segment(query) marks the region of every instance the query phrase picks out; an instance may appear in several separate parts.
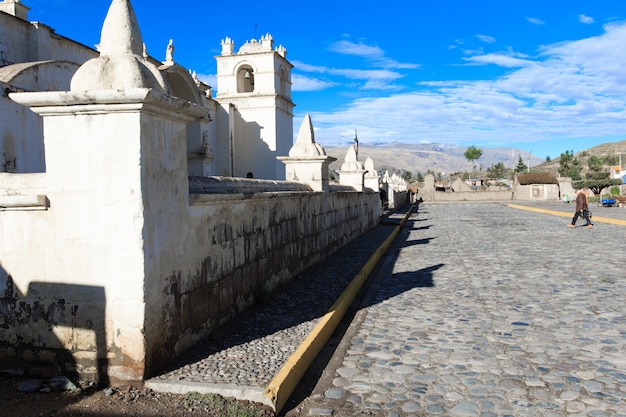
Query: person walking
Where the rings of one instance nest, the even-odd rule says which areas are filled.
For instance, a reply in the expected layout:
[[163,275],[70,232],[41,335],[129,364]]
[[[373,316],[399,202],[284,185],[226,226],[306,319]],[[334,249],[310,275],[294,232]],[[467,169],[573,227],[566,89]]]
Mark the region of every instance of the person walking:
[[579,217],[583,217],[587,223],[583,226],[587,228],[592,228],[593,225],[589,217],[588,202],[587,192],[583,190],[576,190],[576,199],[575,201],[576,205],[575,210],[576,210],[571,222],[567,227],[574,228],[577,221]]

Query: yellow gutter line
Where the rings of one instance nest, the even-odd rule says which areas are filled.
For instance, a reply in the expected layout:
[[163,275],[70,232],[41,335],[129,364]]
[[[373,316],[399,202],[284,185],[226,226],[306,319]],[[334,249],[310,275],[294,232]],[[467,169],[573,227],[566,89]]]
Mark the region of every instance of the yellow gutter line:
[[[573,217],[573,213],[567,212],[550,210],[538,208],[519,205],[511,204],[507,205],[512,208],[535,212],[540,213],[560,216],[565,217]],[[596,216],[594,215],[592,219],[593,222],[600,222],[613,224],[626,226],[626,220],[616,219]]]
[[327,342],[364,283],[400,231],[412,212],[413,204],[404,216],[400,223],[377,249],[329,310],[319,321],[311,332],[286,362],[275,377],[270,382],[265,389],[265,396],[269,398],[274,405],[276,413],[280,411],[291,395],[305,373]]

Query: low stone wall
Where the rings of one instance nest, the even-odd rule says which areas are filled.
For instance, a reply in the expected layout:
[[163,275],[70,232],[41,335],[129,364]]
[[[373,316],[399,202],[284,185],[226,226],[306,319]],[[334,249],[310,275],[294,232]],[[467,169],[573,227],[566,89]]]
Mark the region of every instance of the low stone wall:
[[37,375],[55,376],[61,373],[87,380],[137,380],[151,376],[168,365],[172,358],[211,333],[241,311],[302,271],[379,223],[379,193],[357,192],[349,187],[331,187],[330,192],[311,192],[309,186],[294,182],[228,178],[189,178],[189,192],[171,192],[149,201],[141,211],[119,210],[98,200],[98,193],[79,195],[50,189],[47,174],[2,174],[1,179],[14,186],[0,190],[0,292],[0,366],[22,367]]
[[421,191],[418,193],[417,198],[421,197],[426,201],[458,202],[465,201],[504,201],[513,199],[513,195],[511,191],[478,191],[456,192],[451,192],[433,191],[429,193]]
[[[147,334],[157,335],[148,351],[154,352],[154,362],[149,365],[148,373],[163,367],[171,356],[183,351],[256,301],[261,301],[274,289],[378,224],[379,218],[379,194],[350,191],[313,192],[279,190],[273,191],[271,186],[264,191],[251,193],[236,193],[233,181],[229,181],[230,193],[190,195],[189,220],[183,257],[171,257],[170,276],[161,277],[159,297],[150,300],[146,317],[162,317],[162,311],[168,311],[168,320],[164,323],[162,319],[148,320]],[[269,181],[243,181],[239,185],[246,189],[267,187]],[[181,251],[171,247],[170,255]]]
[[409,202],[409,193],[405,191],[399,192],[401,191],[395,192],[395,191],[392,193],[388,193],[393,195],[392,196],[393,201],[390,201],[389,207],[396,210],[400,209],[406,206]]
[[545,201],[558,200],[561,196],[559,185],[555,184],[537,184],[521,185],[517,184],[513,190],[514,199],[521,201]]
[[550,184],[533,184],[531,185],[517,185],[511,190],[481,190],[454,192],[420,190],[417,197],[427,201],[459,202],[460,201],[505,201],[509,200],[522,201],[552,201],[561,199],[558,185]]

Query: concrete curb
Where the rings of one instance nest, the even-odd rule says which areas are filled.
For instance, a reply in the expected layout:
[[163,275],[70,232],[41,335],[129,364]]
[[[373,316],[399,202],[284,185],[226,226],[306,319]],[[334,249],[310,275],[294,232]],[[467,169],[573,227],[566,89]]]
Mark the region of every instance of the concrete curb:
[[[559,216],[573,218],[573,213],[567,212],[550,210],[532,207],[518,205],[512,204],[508,204],[508,207],[529,211]],[[593,216],[592,221],[595,222],[601,222],[606,223],[626,226],[626,220],[623,220],[610,218],[595,216]]]
[[301,379],[329,339],[355,298],[361,288],[384,254],[388,249],[408,219],[415,206],[411,205],[410,209],[403,217],[399,225],[395,227],[387,238],[376,250],[360,271],[324,316],[320,320],[308,336],[289,358],[277,374],[270,382],[265,389],[265,395],[274,406],[274,410],[278,413],[282,409],[295,389]]
[[201,394],[218,394],[224,397],[231,397],[248,400],[266,405],[273,408],[273,405],[265,395],[261,387],[249,387],[234,385],[213,384],[204,382],[178,381],[161,381],[156,379],[152,379],[145,382],[144,386],[156,392],[170,393],[183,395],[194,392]]

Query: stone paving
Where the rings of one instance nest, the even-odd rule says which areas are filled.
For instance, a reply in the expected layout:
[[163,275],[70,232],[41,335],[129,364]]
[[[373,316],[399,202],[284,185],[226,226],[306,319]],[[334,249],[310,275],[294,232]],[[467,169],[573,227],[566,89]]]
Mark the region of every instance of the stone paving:
[[[510,208],[505,203],[469,203],[441,204],[425,203],[412,216],[396,242],[393,257],[384,266],[367,299],[336,352],[320,383],[302,405],[287,412],[288,416],[450,416],[503,417],[510,416],[586,416],[591,417],[626,416],[626,226],[596,222],[593,229],[565,227],[571,219]],[[626,219],[626,208],[590,207],[595,215]],[[530,205],[572,213],[574,206],[556,202]]]
[[203,341],[171,362],[170,369],[145,382],[146,386],[157,391],[183,393],[192,391],[221,393],[225,396],[234,396],[260,402],[269,401],[264,395],[264,389],[341,294],[367,261],[401,220],[401,214],[392,213],[385,216],[383,223],[338,250],[334,254],[298,275],[294,280],[278,289],[268,302],[249,309],[215,332],[210,339]]

